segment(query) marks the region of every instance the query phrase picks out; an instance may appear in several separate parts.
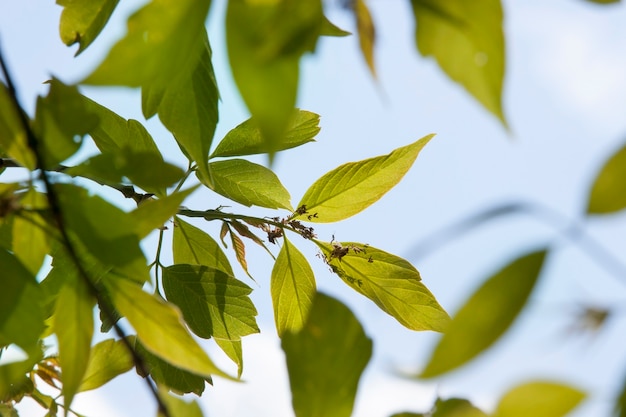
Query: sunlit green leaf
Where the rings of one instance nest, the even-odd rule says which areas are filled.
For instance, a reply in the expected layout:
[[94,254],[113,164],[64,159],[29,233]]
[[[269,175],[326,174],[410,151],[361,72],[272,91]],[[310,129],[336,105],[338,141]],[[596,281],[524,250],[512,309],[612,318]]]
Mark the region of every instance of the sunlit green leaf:
[[183,201],[198,187],[195,186],[189,189],[174,193],[162,198],[148,200],[144,202],[136,209],[129,213],[129,216],[135,225],[135,231],[141,239],[157,228],[164,226],[166,221],[175,215]]
[[246,206],[254,205],[269,208],[283,208],[292,211],[289,192],[284,187],[276,175],[270,170],[260,165],[241,159],[230,159],[222,161],[213,162],[209,164],[213,182],[213,190],[220,194]]
[[146,293],[137,285],[123,279],[102,280],[109,292],[114,305],[136,330],[138,338],[146,349],[175,366],[202,376],[208,377],[214,374],[228,377],[211,360],[184,327],[180,311],[171,304],[164,301],[157,296]]
[[126,345],[120,340],[107,339],[94,345],[91,351],[82,382],[78,390],[80,392],[91,390],[99,387],[105,384],[114,378],[132,369],[134,365],[133,358]]
[[516,259],[494,274],[472,295],[461,309],[456,314],[436,347],[421,377],[433,377],[454,369],[466,363],[495,343],[501,335],[505,333],[523,308],[539,276],[546,254],[545,249],[524,255]]
[[84,50],[93,42],[105,25],[116,7],[119,0],[57,0],[56,3],[64,8],[60,20],[60,35],[63,42],[68,46],[79,43],[79,47],[76,56]]
[[210,4],[210,0],[153,0],[132,15],[127,22],[128,33],[109,52],[104,61],[83,82],[88,84],[103,85],[121,85],[134,87],[145,86],[166,86],[192,73],[201,52],[205,21]]
[[285,352],[291,388],[293,408],[297,417],[350,417],[360,377],[371,356],[372,350],[372,342],[365,334],[361,325],[351,311],[344,305],[331,297],[318,293],[315,298],[304,327],[297,333],[286,332],[282,339],[282,347]]
[[365,209],[379,199],[402,179],[405,174],[410,168],[422,149],[434,135],[430,134],[410,145],[396,149],[389,154],[360,161],[344,164],[322,176],[308,189],[298,205],[298,207],[305,205],[309,213],[317,213],[317,217],[311,217],[308,221],[324,223],[335,222],[349,217]]
[[86,371],[90,353],[90,348],[94,329],[93,312],[95,301],[83,276],[78,276],[67,282],[62,288],[57,300],[54,315],[54,329],[58,339],[59,361],[62,372],[62,393],[64,397],[64,404],[69,407],[74,396],[78,391]]
[[587,209],[587,213],[592,214],[606,214],[615,212],[626,208],[626,179],[626,145],[612,155],[604,165],[596,177],[590,192]]
[[256,321],[257,311],[249,297],[252,289],[245,284],[220,270],[201,265],[176,264],[163,269],[163,287],[168,300],[177,305],[181,310],[186,322],[194,333],[203,338],[209,338],[213,336],[224,339],[238,340],[242,337],[259,331]]
[[178,368],[163,360],[148,351],[134,337],[128,338],[133,344],[137,352],[144,360],[147,366],[151,376],[157,384],[162,385],[175,392],[180,394],[193,393],[199,396],[204,392],[206,379],[211,380],[210,378],[205,378],[188,371]]
[[328,18],[324,17],[322,25],[320,29],[320,36],[325,36],[342,37],[351,35],[351,33],[340,28],[333,24]]
[[373,76],[375,77],[376,73],[374,57],[374,48],[376,37],[374,23],[368,8],[364,0],[355,0],[352,5],[354,11],[361,52]]
[[[252,119],[248,119],[233,129],[228,132],[226,136],[222,139],[210,157],[223,157],[247,155],[266,153],[270,151],[257,126]],[[296,147],[312,141],[320,130],[319,124],[320,116],[314,113],[302,110],[297,110],[292,117],[288,126],[285,132],[283,140],[275,151],[280,151]]]
[[238,368],[237,377],[240,379],[243,371],[243,357],[242,344],[241,340],[231,340],[225,339],[215,338],[216,343],[237,366]]
[[581,391],[573,387],[553,382],[543,381],[534,381],[517,386],[506,393],[500,400],[492,417],[562,417],[566,415],[575,408],[585,398],[585,394]]
[[15,256],[4,249],[0,249],[0,265],[2,265],[2,289],[0,293],[0,347],[14,343],[25,349],[32,347],[44,329],[44,314],[40,301],[43,294],[34,277]]
[[[168,412],[168,417],[203,417],[202,410],[196,401],[192,401],[188,402],[181,398],[164,392],[161,389],[160,393],[167,408]],[[159,412],[157,417],[167,417]]]
[[284,236],[283,245],[274,265],[271,276],[271,292],[277,333],[281,336],[287,331],[296,332],[302,328],[309,312],[316,292],[316,287],[314,274],[307,260],[289,240]]
[[[31,273],[36,276],[40,269],[46,255],[49,251],[48,237],[45,231],[48,226],[46,222],[40,215],[33,213],[23,213],[19,216],[15,216],[13,223],[11,248],[14,254]],[[42,208],[41,201],[35,201],[45,197],[32,189],[21,199],[21,203],[24,207],[33,208]],[[44,201],[43,207],[47,206]]]
[[487,417],[486,413],[471,404],[468,400],[455,398],[451,398],[445,400],[437,399],[435,406],[435,410],[431,417]]
[[439,1],[435,0],[411,0],[416,23],[416,41],[419,52],[424,56],[433,56],[443,71],[454,81],[460,84],[486,108],[506,124],[505,117],[502,108],[502,89],[505,70],[505,40],[502,27],[503,15],[501,0],[482,0],[469,2],[464,0]]
[[229,1],[226,17],[226,31],[228,54],[233,77],[244,100],[262,134],[266,149],[272,153],[279,150],[296,102],[299,72],[299,59],[304,52],[313,50],[319,36],[324,21],[321,0],[310,1],[288,0],[277,2],[246,2],[241,0]]
[[43,356],[41,348],[39,344],[35,344],[25,351],[28,357],[24,360],[0,365],[0,401],[5,401],[14,399],[19,401],[25,394],[33,392],[34,388],[32,380],[26,376],[26,373],[31,371],[37,362],[39,362]]
[[34,155],[28,146],[27,137],[20,119],[19,113],[17,112],[15,103],[11,99],[10,94],[4,84],[0,82],[0,149],[24,166],[32,170],[35,169],[36,164]]
[[420,275],[416,268],[407,261],[399,257],[367,245],[351,242],[335,242],[331,244],[315,241],[322,251],[331,269],[347,284],[355,290],[373,301],[384,311],[392,316],[407,328],[414,330],[422,330],[445,331],[450,319],[448,315],[425,285],[421,281]]
[[176,217],[174,226],[173,239],[173,258],[175,264],[205,265],[222,271],[229,275],[234,275],[228,259],[216,241],[209,235],[200,229]]

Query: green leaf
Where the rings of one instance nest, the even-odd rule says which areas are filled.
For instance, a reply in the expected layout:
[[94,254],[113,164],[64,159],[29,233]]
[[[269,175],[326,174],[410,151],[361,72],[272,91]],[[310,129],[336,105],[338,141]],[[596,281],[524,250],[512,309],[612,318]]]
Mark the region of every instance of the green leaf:
[[463,399],[452,398],[444,400],[437,399],[435,406],[435,411],[432,415],[432,417],[487,417],[486,413],[474,406],[467,400]]
[[318,293],[315,299],[304,327],[297,333],[288,332],[283,335],[282,344],[286,357],[292,395],[292,402],[296,417],[350,417],[360,377],[372,354],[372,342],[365,334],[361,325],[351,311],[344,305],[331,297]]
[[607,214],[619,211],[626,207],[626,181],[623,179],[626,178],[626,146],[623,146],[608,159],[596,177],[590,192],[587,210],[587,214]]
[[157,296],[146,293],[137,285],[123,279],[108,279],[102,281],[106,287],[116,309],[126,318],[136,331],[138,339],[147,350],[177,367],[209,378],[212,374],[229,377],[217,367],[184,327],[180,311],[171,304],[164,301]]
[[26,360],[0,365],[0,402],[14,399],[18,401],[26,394],[32,393],[34,389],[32,380],[26,376],[43,357],[43,353],[39,344],[35,344],[26,350],[27,358]]
[[500,400],[492,417],[562,417],[568,414],[572,410],[585,398],[585,394],[581,391],[573,387],[553,382],[543,381],[534,381],[517,386],[506,393]]
[[11,405],[0,403],[0,417],[19,417],[17,410]]
[[314,274],[307,260],[295,246],[284,236],[283,245],[274,265],[271,276],[271,293],[277,331],[280,337],[286,332],[296,332],[300,330],[305,322],[312,305],[313,299],[316,293],[316,287]]
[[[252,119],[248,119],[233,129],[228,132],[226,136],[222,139],[210,157],[226,157],[257,154],[271,152],[263,138],[261,132]],[[314,113],[302,110],[297,110],[291,118],[284,135],[284,139],[279,145],[281,146],[274,151],[280,151],[292,148],[314,141],[314,138],[320,130],[319,124],[320,116]]]
[[[167,408],[169,417],[203,417],[202,410],[196,401],[187,402],[181,398],[159,391]],[[166,417],[161,413],[159,412],[157,417]]]
[[134,364],[132,355],[122,340],[107,339],[94,345],[91,351],[82,382],[78,388],[78,392],[82,392],[101,387],[109,381],[133,368]]
[[254,205],[273,209],[282,208],[292,211],[289,194],[275,174],[270,170],[260,165],[241,159],[231,159],[222,161],[213,162],[209,164],[213,182],[213,190],[222,195],[241,204],[248,206]]
[[593,3],[600,4],[611,4],[618,3],[622,0],[586,0]]
[[288,0],[277,2],[247,2],[238,0],[229,2],[226,17],[226,34],[229,59],[234,80],[261,133],[270,155],[279,150],[296,102],[299,73],[299,59],[304,52],[313,50],[319,36],[324,21],[321,0],[310,1]]
[[376,77],[376,73],[374,57],[374,49],[376,34],[373,20],[364,0],[355,0],[352,4],[353,11],[355,16],[360,48],[363,56],[373,76]]
[[401,412],[399,413],[395,413],[389,417],[430,417],[426,414],[421,413],[405,412]]
[[205,265],[222,271],[228,275],[234,275],[232,268],[226,256],[216,241],[209,235],[200,229],[184,221],[180,218],[176,216],[175,220],[173,236],[173,259],[175,264]]
[[416,23],[416,43],[419,51],[424,57],[433,56],[443,71],[454,81],[460,84],[471,94],[489,111],[495,115],[506,125],[506,121],[502,108],[502,89],[505,70],[505,40],[502,27],[503,15],[501,0],[483,0],[468,2],[464,0],[451,0],[443,2],[435,0],[411,0]]
[[[47,223],[39,214],[23,212],[20,216],[16,216],[13,220],[12,238],[11,247],[14,254],[31,273],[36,277],[40,269],[45,257],[50,251],[48,240],[48,236],[45,231]],[[21,200],[22,206],[30,208],[39,208],[47,206],[44,201],[43,206],[39,200],[46,197],[38,193],[33,189],[29,189],[27,193]]]
[[626,417],[626,379],[621,382],[620,392],[618,396],[615,400],[614,409],[614,415],[618,417]]
[[56,3],[64,8],[60,20],[60,36],[64,44],[70,46],[79,42],[79,47],[76,53],[77,56],[84,50],[94,41],[106,24],[118,3],[120,0],[57,0]]
[[406,327],[412,330],[423,330],[444,331],[449,323],[449,317],[426,286],[421,283],[421,278],[417,269],[407,261],[397,256],[369,246],[353,242],[335,242],[331,244],[315,241],[322,251],[329,266],[345,283],[358,292],[370,299],[384,311],[393,317]]
[[211,60],[211,50],[205,33],[202,53],[192,73],[187,77],[182,78],[177,84],[168,85],[158,106],[157,112],[163,124],[174,136],[181,149],[189,159],[197,165],[201,174],[210,179],[208,168],[208,156],[218,119],[218,105],[219,95]]
[[65,406],[69,407],[75,395],[78,391],[86,371],[89,358],[94,327],[93,312],[95,301],[87,285],[82,276],[75,276],[63,286],[57,299],[54,315],[54,330],[57,336],[59,353],[59,362],[62,372],[62,391]]
[[0,249],[0,265],[2,265],[2,291],[0,291],[0,347],[15,343],[25,350],[33,346],[37,341],[44,329],[44,312],[42,308],[41,301],[43,294],[34,277],[14,255],[4,249]]
[[430,134],[411,144],[397,149],[389,154],[360,161],[344,164],[326,174],[319,179],[308,189],[297,207],[305,206],[309,213],[317,213],[317,217],[312,217],[308,221],[324,223],[334,222],[348,218],[360,212],[378,200],[394,186],[398,183],[410,168],[422,149],[434,135]]
[[[179,394],[192,393],[201,396],[205,388],[205,382],[211,378],[205,378],[190,372],[180,369],[161,359],[148,351],[134,337],[128,338],[133,344],[137,353],[143,358],[148,368],[150,374],[157,384],[165,386],[169,389]],[[144,377],[147,375],[140,375]]]
[[238,236],[229,228],[232,246],[236,256],[236,258],[242,268],[250,278],[254,280],[248,270],[248,264],[247,266],[245,246],[242,239]]
[[127,21],[128,33],[109,52],[105,59],[82,83],[100,85],[120,85],[133,87],[146,86],[167,86],[191,74],[201,53],[205,21],[211,1],[205,0],[153,0],[132,15]]
[[351,33],[340,28],[335,25],[329,20],[324,15],[324,18],[320,30],[320,36],[343,37],[351,35]]
[[521,256],[494,274],[472,295],[461,309],[456,314],[436,347],[426,367],[420,376],[426,378],[436,376],[454,369],[466,363],[491,346],[499,337],[505,333],[523,308],[539,276],[546,254],[545,249]]
[[11,95],[4,84],[0,82],[0,147],[2,151],[21,164],[31,170],[35,170],[36,164],[35,157],[28,145],[27,138],[18,112],[17,112],[15,103],[11,99]]
[[216,343],[237,366],[238,368],[237,378],[241,378],[243,370],[243,360],[242,343],[240,339],[235,341],[226,339],[215,338]]
[[185,198],[195,191],[198,186],[194,186],[186,190],[174,193],[158,199],[151,199],[144,202],[136,209],[129,213],[129,216],[135,225],[135,231],[140,239],[144,238],[152,231],[163,226],[172,216],[176,214],[178,210]]
[[249,297],[252,289],[245,284],[220,270],[201,265],[176,264],[163,269],[163,287],[168,300],[178,306],[181,310],[186,322],[194,333],[203,338],[215,337],[224,339],[237,340],[244,336],[259,332],[255,317],[258,313]]
[[51,85],[48,94],[45,98],[39,97],[37,101],[36,115],[33,128],[35,133],[40,141],[40,150],[44,157],[46,166],[52,168],[72,155],[77,151],[81,144],[80,138],[88,133],[98,125],[98,117],[83,105],[84,101],[76,86],[66,86],[57,79],[53,79],[47,83]]

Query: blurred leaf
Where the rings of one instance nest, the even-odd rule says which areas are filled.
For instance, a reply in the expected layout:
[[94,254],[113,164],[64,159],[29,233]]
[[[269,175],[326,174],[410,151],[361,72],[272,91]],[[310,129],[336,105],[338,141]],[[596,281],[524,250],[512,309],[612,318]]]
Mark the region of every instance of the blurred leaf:
[[[165,393],[161,392],[163,400],[166,405],[168,412],[169,417],[204,417],[201,409],[196,401],[192,401],[188,402],[181,398]],[[160,411],[156,417],[165,417]]]
[[222,161],[213,162],[209,164],[213,182],[213,190],[222,195],[241,204],[248,206],[254,205],[273,209],[282,208],[292,211],[289,192],[284,187],[276,175],[270,170],[260,165],[241,159],[231,159]]
[[0,417],[19,417],[19,415],[17,411],[13,406],[14,405],[0,403]]
[[166,86],[184,78],[193,72],[200,54],[205,21],[210,4],[210,0],[153,0],[129,17],[127,24],[128,34],[113,46],[105,60],[82,82],[87,84],[102,85],[120,85],[133,87],[146,86]]
[[98,388],[105,384],[116,377],[132,369],[134,365],[133,358],[124,343],[119,340],[107,339],[94,345],[91,351],[82,382],[77,392],[82,392]]
[[26,360],[8,363],[0,365],[0,403],[13,400],[19,401],[24,395],[33,392],[34,388],[32,380],[26,376],[41,359],[43,355],[40,344],[36,343],[27,349],[24,349],[28,357]]
[[572,387],[552,382],[542,381],[535,381],[517,386],[506,393],[500,400],[492,417],[562,417],[566,415],[571,411],[585,398],[585,394],[581,391]]
[[56,3],[64,8],[61,15],[60,22],[60,36],[64,44],[69,46],[79,42],[79,47],[76,53],[77,56],[90,45],[96,38],[107,23],[119,0],[57,0]]
[[[248,119],[233,129],[229,131],[226,135],[220,142],[210,157],[225,157],[268,153],[270,150],[264,140],[259,129],[252,119]],[[319,124],[320,116],[314,113],[302,110],[297,110],[290,120],[279,148],[274,151],[280,151],[292,148],[314,141],[314,138],[320,130]]]
[[15,104],[12,100],[9,92],[4,84],[0,82],[0,149],[9,156],[30,170],[34,170],[36,166],[35,158],[28,146],[26,134],[22,126],[19,114],[16,109]]
[[205,381],[212,379],[200,376],[193,373],[176,367],[154,355],[147,350],[133,337],[129,339],[134,344],[136,352],[143,358],[147,366],[152,377],[157,384],[162,385],[179,394],[192,393],[201,396],[205,388]]
[[241,340],[230,340],[226,339],[214,338],[216,343],[237,366],[238,368],[237,378],[241,378],[243,370],[243,359],[242,344]]
[[[46,256],[50,250],[47,233],[45,231],[47,223],[39,214],[22,212],[20,216],[15,216],[13,222],[11,247],[14,254],[27,269],[36,277]],[[37,193],[34,189],[30,189],[27,193],[21,200],[22,205],[28,207],[37,206],[38,202],[41,198],[46,198],[41,194]]]
[[472,405],[468,400],[462,399],[453,398],[444,400],[437,399],[435,406],[435,410],[431,417],[488,417],[486,413]]
[[328,18],[324,17],[320,30],[320,36],[342,37],[351,35],[351,33],[340,28],[333,24]]
[[284,236],[283,245],[274,265],[271,276],[271,291],[276,327],[279,336],[283,336],[286,331],[293,332],[298,332],[304,324],[316,293],[316,287],[314,273],[306,259],[294,245]]
[[200,173],[211,181],[208,169],[208,156],[218,119],[218,105],[219,95],[211,60],[211,49],[205,32],[204,37],[202,52],[193,71],[177,83],[168,85],[158,106],[158,115],[163,124],[174,136],[181,149],[189,159],[197,165]]
[[540,273],[546,254],[545,249],[521,256],[487,279],[479,289],[470,297],[453,318],[446,331],[435,348],[428,363],[420,376],[426,378],[436,376],[454,369],[466,363],[482,352],[487,349],[505,333],[523,308],[535,285]]
[[267,149],[271,155],[282,148],[283,137],[295,107],[299,74],[299,59],[303,53],[313,50],[320,34],[324,19],[321,1],[286,0],[274,2],[250,2],[237,0],[228,2],[226,18],[226,34],[229,59],[234,80],[251,114],[261,133]]
[[615,400],[614,409],[614,416],[619,417],[626,417],[626,378],[621,383],[620,392]]
[[282,347],[285,352],[291,388],[293,408],[297,417],[349,417],[352,412],[355,397],[360,377],[371,356],[372,350],[372,342],[365,334],[361,325],[351,311],[340,302],[319,292],[315,298],[304,327],[297,333],[286,332],[282,339]]
[[416,43],[419,51],[424,57],[433,56],[443,71],[454,81],[460,84],[471,94],[489,111],[496,115],[505,126],[506,122],[502,107],[502,88],[505,70],[505,40],[502,26],[503,16],[501,0],[483,0],[468,2],[464,0],[450,0],[443,2],[435,0],[411,0],[416,23]]
[[361,52],[373,76],[376,77],[376,73],[374,55],[374,49],[376,37],[376,33],[373,20],[366,4],[364,0],[353,0],[352,6],[356,20],[357,31],[358,33]]
[[430,417],[426,414],[409,412],[402,412],[400,413],[396,413],[390,416],[391,417]]
[[595,179],[589,195],[589,199],[587,209],[587,214],[607,214],[619,211],[626,207],[626,179],[626,145],[612,155],[605,163]]
[[586,0],[593,3],[600,4],[611,4],[618,3],[622,0]]
[[309,219],[310,222],[327,223],[334,222],[348,218],[360,212],[378,200],[399,182],[410,168],[422,149],[434,135],[431,134],[409,145],[397,149],[389,154],[360,161],[344,164],[322,176],[308,189],[297,207],[306,206],[309,213],[317,213],[317,216]]
[[144,238],[152,231],[160,227],[164,226],[168,219],[175,215],[185,198],[195,191],[198,186],[194,186],[186,190],[180,191],[158,199],[151,199],[144,202],[136,209],[129,213],[129,216],[135,225],[135,231],[140,238]]
[[164,301],[157,296],[146,293],[137,285],[123,279],[109,279],[103,281],[116,308],[129,322],[137,332],[138,339],[147,350],[175,366],[208,378],[213,374],[228,377],[216,366],[184,327],[180,311],[171,304]]
[[196,335],[205,338],[215,337],[224,339],[237,340],[244,336],[259,332],[256,320],[257,311],[249,297],[252,290],[249,286],[221,271],[204,265],[198,265],[176,264],[163,269],[163,287],[168,300],[180,308],[187,324]]
[[59,362],[62,372],[62,392],[65,406],[69,408],[74,396],[78,391],[86,371],[90,354],[94,326],[93,311],[95,300],[92,295],[83,276],[75,276],[63,286],[57,299],[53,318],[54,322],[53,326],[58,340]]
[[180,217],[176,217],[173,235],[173,259],[175,264],[205,265],[222,271],[228,275],[234,275],[233,271],[228,259],[215,240],[205,232],[198,228],[184,221]]
[[352,242],[337,242],[333,245],[319,241],[315,241],[322,251],[330,267],[345,283],[358,292],[370,299],[384,311],[393,317],[404,326],[412,330],[431,330],[440,332],[445,330],[450,320],[448,315],[425,285],[421,283],[421,278],[417,269],[407,261],[397,256],[369,246]]

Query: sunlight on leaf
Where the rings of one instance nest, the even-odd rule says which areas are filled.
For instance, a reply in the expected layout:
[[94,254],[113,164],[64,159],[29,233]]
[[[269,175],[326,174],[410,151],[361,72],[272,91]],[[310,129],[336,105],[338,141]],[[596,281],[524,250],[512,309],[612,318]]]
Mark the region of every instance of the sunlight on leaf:
[[[204,417],[201,409],[196,400],[186,401],[182,398],[167,393],[161,390],[160,393],[165,403],[170,417]],[[162,413],[158,413],[158,417],[165,417]]]
[[127,372],[133,368],[134,364],[132,356],[122,341],[112,339],[108,339],[94,345],[91,351],[86,367],[84,377],[80,386],[78,392],[86,391],[98,388],[118,376]]
[[353,314],[343,303],[319,292],[315,297],[304,327],[297,333],[285,332],[282,341],[282,347],[285,353],[292,395],[292,402],[296,417],[347,417],[351,415],[360,377],[372,354],[372,342],[365,334],[361,325]]
[[296,332],[302,328],[306,319],[316,292],[316,287],[314,274],[307,260],[295,246],[284,236],[283,245],[274,265],[271,275],[271,293],[277,332],[280,337],[287,331]]
[[180,264],[203,265],[223,271],[228,275],[234,276],[232,268],[225,254],[214,239],[208,234],[202,230],[184,221],[180,218],[176,216],[175,220],[173,238],[173,258],[175,264]]
[[120,0],[57,0],[56,3],[64,8],[61,14],[59,32],[60,30],[60,36],[65,45],[70,46],[79,42],[79,47],[76,53],[77,56],[88,47],[97,37],[108,21],[119,1]]
[[431,417],[487,417],[487,414],[470,403],[468,400],[455,398],[451,398],[445,400],[437,399],[434,408],[435,410]]
[[587,214],[608,214],[616,212],[626,208],[626,194],[624,191],[626,184],[626,145],[617,151],[609,158],[596,176],[589,195],[588,199]]
[[546,254],[545,249],[527,254],[516,259],[487,279],[479,289],[470,297],[453,318],[448,328],[435,348],[429,361],[420,377],[427,378],[433,377],[452,370],[466,363],[488,348],[500,338],[509,328],[523,308],[535,285],[540,274]]
[[198,187],[197,185],[186,190],[174,193],[162,198],[148,200],[141,203],[138,208],[129,213],[129,216],[135,225],[134,230],[140,239],[144,238],[152,231],[161,227],[169,227],[165,224],[170,218],[176,214],[180,206],[187,196],[194,192]]
[[355,215],[377,201],[400,181],[412,165],[423,147],[431,140],[434,134],[426,136],[412,144],[399,148],[389,154],[360,161],[344,164],[326,174],[319,179],[308,189],[297,207],[306,206],[309,213],[317,213],[316,217],[307,219],[312,222],[327,223],[339,221]]
[[230,340],[226,339],[214,338],[216,343],[222,350],[238,367],[237,378],[241,378],[243,371],[243,357],[242,344],[241,340]]
[[585,398],[585,394],[581,391],[573,387],[553,382],[543,381],[534,381],[517,386],[506,393],[500,400],[492,417],[563,417],[575,408]]
[[28,145],[27,139],[20,120],[19,115],[15,109],[15,105],[11,99],[8,91],[4,84],[0,82],[0,147],[2,151],[16,160],[22,165],[32,170],[36,167],[35,158]]

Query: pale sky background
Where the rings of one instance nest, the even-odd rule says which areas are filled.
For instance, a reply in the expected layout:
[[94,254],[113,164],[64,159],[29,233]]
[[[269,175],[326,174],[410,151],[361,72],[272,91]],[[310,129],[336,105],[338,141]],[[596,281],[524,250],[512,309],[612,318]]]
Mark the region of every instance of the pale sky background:
[[[358,52],[356,37],[321,39],[316,54],[303,60],[299,107],[322,114],[321,130],[316,142],[280,155],[274,168],[296,203],[314,180],[342,163],[384,154],[432,132],[437,133],[403,181],[378,203],[343,223],[315,226],[319,238],[361,241],[407,258],[418,267],[426,284],[451,314],[486,277],[517,254],[559,239],[553,229],[531,217],[517,216],[496,220],[419,259],[412,250],[418,242],[445,226],[492,205],[515,200],[537,202],[561,213],[568,219],[578,219],[586,206],[587,189],[602,161],[623,144],[626,134],[626,9],[623,5],[600,7],[581,0],[504,0],[508,54],[504,106],[512,130],[510,134],[463,90],[444,77],[434,62],[417,56],[408,0],[371,0],[370,4],[379,33],[377,50],[378,82],[372,80]],[[295,241],[314,266],[319,288],[348,304],[374,342],[374,356],[362,379],[354,413],[354,417],[385,417],[400,411],[427,411],[437,395],[469,398],[487,409],[511,386],[533,379],[551,379],[571,383],[590,393],[589,399],[571,416],[608,416],[626,370],[626,357],[623,346],[626,323],[620,310],[597,335],[572,336],[568,331],[580,302],[606,306],[626,301],[626,277],[613,277],[579,249],[566,241],[551,255],[530,306],[507,335],[486,354],[460,370],[433,382],[411,381],[397,377],[396,370],[418,369],[425,364],[438,335],[408,331],[365,298],[353,293],[316,258],[314,245]],[[72,58],[75,48],[65,48],[58,35],[59,8],[50,1],[5,1],[0,2],[0,41],[19,88],[23,104],[32,112],[35,96],[47,90],[41,83],[53,75],[68,83],[80,79],[101,60],[112,43],[125,33],[125,17],[142,2],[122,1],[102,37],[77,59]],[[248,261],[258,285],[239,275],[253,287],[262,333],[244,338],[245,385],[217,379],[199,401],[209,417],[292,417],[285,362],[274,327],[269,292],[270,257],[248,244]],[[97,391],[77,396],[75,408],[91,417],[153,415],[155,407],[134,370]],[[248,116],[228,74],[221,22],[225,0],[215,0],[208,25],[222,100],[216,141]],[[618,257],[625,251],[626,217],[620,214],[586,221],[584,228]],[[84,93],[128,118],[142,119],[137,90],[84,88]],[[155,118],[147,123],[157,142],[172,149],[170,160],[183,164],[174,142]],[[197,209],[214,208],[228,202],[208,192],[196,195],[185,205]],[[354,30],[350,16],[336,6],[328,8],[329,18],[343,29]],[[24,401],[23,416],[41,416],[46,412]],[[230,370],[232,366],[211,347],[211,354]],[[148,239],[145,246],[148,259],[152,257],[154,239]],[[258,215],[276,215],[266,209],[251,209]]]

